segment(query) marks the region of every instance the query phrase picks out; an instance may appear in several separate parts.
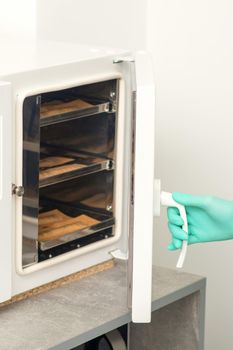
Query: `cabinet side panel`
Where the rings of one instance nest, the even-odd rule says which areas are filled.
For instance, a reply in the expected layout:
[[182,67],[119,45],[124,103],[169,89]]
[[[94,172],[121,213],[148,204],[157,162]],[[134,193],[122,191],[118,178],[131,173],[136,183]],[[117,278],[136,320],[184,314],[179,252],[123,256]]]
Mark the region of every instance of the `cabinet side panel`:
[[148,350],[183,349],[196,350],[201,349],[200,344],[201,340],[200,338],[199,319],[199,315],[201,311],[199,308],[200,296],[200,292],[195,293],[175,302],[160,309],[152,313],[152,320],[150,324],[143,325],[131,324],[130,331],[130,350],[137,350],[141,349]]
[[12,108],[11,85],[5,82],[0,82],[0,302],[7,300],[11,297],[11,267],[12,255],[11,251],[12,223],[11,211],[12,197],[11,191],[12,185],[12,180],[11,176],[12,172],[12,168],[11,164],[12,158],[12,143],[11,145],[12,137],[11,135],[12,131]]

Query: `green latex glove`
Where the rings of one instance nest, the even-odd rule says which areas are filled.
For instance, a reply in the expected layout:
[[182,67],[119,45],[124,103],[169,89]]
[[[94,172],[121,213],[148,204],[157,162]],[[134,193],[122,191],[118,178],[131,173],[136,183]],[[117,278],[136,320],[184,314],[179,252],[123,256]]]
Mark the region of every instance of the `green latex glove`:
[[208,196],[197,196],[175,192],[172,195],[175,201],[185,206],[188,222],[188,236],[182,229],[183,221],[179,214],[178,208],[168,207],[168,226],[172,236],[172,242],[168,246],[168,250],[174,250],[182,248],[182,240],[188,240],[188,244],[200,243],[226,240],[233,239],[233,201],[225,200],[216,197]]

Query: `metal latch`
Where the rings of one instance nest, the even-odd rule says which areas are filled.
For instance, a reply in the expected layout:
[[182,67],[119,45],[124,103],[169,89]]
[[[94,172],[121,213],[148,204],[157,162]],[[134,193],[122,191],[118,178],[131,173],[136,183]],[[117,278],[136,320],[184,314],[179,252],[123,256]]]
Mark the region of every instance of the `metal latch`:
[[12,186],[12,194],[18,196],[18,197],[22,197],[24,194],[24,187],[22,186],[16,186],[14,183]]
[[128,252],[124,252],[119,249],[117,249],[109,252],[112,256],[113,257],[116,259],[120,260],[124,260],[124,261],[128,260]]

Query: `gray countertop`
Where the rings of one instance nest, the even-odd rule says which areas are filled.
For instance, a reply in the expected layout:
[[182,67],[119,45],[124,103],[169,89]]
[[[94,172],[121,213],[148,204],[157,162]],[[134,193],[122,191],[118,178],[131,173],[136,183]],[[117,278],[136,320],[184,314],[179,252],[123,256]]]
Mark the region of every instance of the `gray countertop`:
[[[0,350],[40,350],[55,349],[68,350],[93,338],[131,321],[131,315],[127,307],[126,268],[124,263],[117,263],[115,267],[87,278],[63,286],[0,309]],[[205,288],[205,278],[160,267],[153,267],[153,274],[152,311],[154,311],[168,304],[199,290]]]

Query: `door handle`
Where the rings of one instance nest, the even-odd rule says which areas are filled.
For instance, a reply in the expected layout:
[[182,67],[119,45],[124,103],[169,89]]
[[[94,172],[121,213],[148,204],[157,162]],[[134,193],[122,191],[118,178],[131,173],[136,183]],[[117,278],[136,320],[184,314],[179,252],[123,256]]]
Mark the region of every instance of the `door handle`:
[[[160,216],[160,209],[161,205],[165,206],[176,207],[179,211],[180,215],[183,220],[184,223],[182,229],[186,232],[188,233],[188,224],[186,211],[184,206],[178,203],[173,199],[172,194],[172,193],[161,191],[161,183],[159,179],[155,179],[154,184],[154,215],[156,216]],[[187,251],[188,241],[184,240],[182,244],[181,252],[176,266],[178,269],[182,268],[186,257]]]

